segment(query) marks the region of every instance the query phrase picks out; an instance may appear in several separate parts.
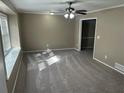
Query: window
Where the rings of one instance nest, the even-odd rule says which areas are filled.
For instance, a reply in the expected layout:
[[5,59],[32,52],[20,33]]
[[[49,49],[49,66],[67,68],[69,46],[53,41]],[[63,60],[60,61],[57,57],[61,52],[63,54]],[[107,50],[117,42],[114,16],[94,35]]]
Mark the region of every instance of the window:
[[0,23],[1,29],[2,41],[3,45],[4,55],[7,55],[10,50],[11,50],[11,46],[10,37],[8,26],[7,17],[5,16],[0,16]]
[[[2,34],[0,34],[2,38],[2,42],[4,55],[5,68],[6,72],[6,77],[8,81],[10,77],[16,62],[18,57],[20,53],[21,48],[20,47],[20,42],[18,41],[19,43],[19,46],[18,45],[14,46],[16,45],[13,43],[14,40],[17,42],[17,40],[19,40],[18,37],[19,39],[19,34],[16,33],[19,32],[19,31],[14,28],[18,28],[18,26],[14,24],[18,22],[16,20],[17,16],[15,19],[13,24],[13,16],[15,17],[15,15],[12,16],[12,15],[9,15],[7,16],[1,13],[0,14],[0,33]],[[16,37],[13,36],[16,34]],[[10,34],[11,32],[11,36]],[[18,44],[18,43],[15,43],[17,44]]]

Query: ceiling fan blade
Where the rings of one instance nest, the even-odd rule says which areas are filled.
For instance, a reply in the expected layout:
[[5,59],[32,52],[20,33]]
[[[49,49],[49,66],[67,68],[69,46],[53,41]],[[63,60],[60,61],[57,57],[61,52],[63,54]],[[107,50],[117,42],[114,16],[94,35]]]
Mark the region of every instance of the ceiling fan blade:
[[87,15],[87,13],[84,13],[76,12],[76,14]]
[[76,10],[76,12],[81,12],[79,13],[86,12],[87,12],[87,10]]

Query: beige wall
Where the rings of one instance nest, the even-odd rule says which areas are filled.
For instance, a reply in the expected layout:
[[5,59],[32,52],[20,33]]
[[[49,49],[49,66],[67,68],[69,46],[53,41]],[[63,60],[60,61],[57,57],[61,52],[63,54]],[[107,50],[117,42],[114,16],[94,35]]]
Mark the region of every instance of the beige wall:
[[[117,62],[123,65],[124,65],[124,41],[123,43],[124,37],[124,7],[120,8],[119,8],[107,10],[95,13],[89,14],[86,16],[81,16],[77,17],[76,22],[75,40],[75,47],[78,47],[79,41],[78,43],[79,33],[79,21],[80,19],[89,18],[93,18],[97,17],[97,27],[96,36],[100,36],[100,39],[96,39],[95,49],[94,53],[95,53],[94,57],[108,64],[109,65],[114,67],[114,63]],[[109,58],[105,60],[105,55],[109,56],[107,57]]]
[[57,15],[52,15],[54,16],[48,15],[31,14],[21,14],[20,17],[22,40],[23,51],[24,50],[42,50],[46,49],[46,44],[49,44],[49,48],[55,49],[66,48],[73,48],[74,46],[74,34],[75,24],[74,20],[66,20],[63,16]]

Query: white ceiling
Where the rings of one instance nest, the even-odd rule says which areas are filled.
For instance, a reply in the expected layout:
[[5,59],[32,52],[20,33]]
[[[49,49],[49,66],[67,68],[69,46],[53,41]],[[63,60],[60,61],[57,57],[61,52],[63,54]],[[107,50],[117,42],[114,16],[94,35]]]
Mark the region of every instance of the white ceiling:
[[[79,2],[78,2],[72,5],[74,8],[79,9],[85,9],[89,11],[92,11],[105,8],[116,6],[124,4],[124,0],[10,0],[12,3],[16,8],[19,12],[39,13],[47,13],[51,11],[55,11],[56,12],[62,10],[64,11],[67,6],[68,8],[68,4],[67,4],[63,2],[72,1],[81,1]],[[62,4],[59,4],[60,3]]]

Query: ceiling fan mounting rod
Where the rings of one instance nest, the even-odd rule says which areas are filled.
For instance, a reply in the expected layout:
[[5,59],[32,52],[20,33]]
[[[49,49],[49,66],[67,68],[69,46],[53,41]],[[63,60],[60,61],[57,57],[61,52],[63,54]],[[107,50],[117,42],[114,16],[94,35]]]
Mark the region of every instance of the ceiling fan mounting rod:
[[69,8],[71,8],[72,2],[68,2],[69,6]]
[[68,2],[69,7],[65,9],[67,10],[65,11],[69,11],[67,12],[72,13],[75,9],[70,6],[74,3],[72,2]]

